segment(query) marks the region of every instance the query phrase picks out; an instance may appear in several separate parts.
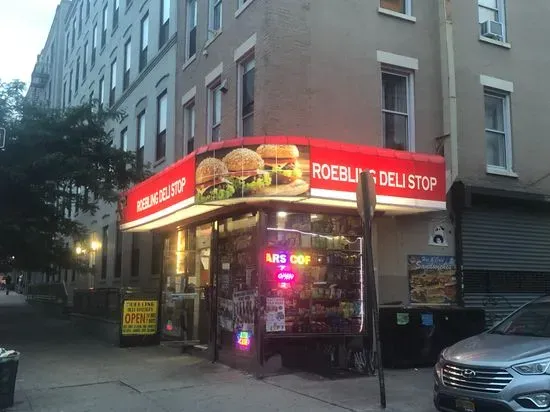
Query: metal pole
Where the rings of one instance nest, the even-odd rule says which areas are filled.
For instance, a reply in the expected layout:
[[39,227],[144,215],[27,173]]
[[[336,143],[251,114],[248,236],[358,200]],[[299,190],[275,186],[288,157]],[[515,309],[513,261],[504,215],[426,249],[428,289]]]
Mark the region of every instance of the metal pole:
[[384,410],[386,407],[386,398],[384,374],[382,359],[380,338],[379,325],[379,314],[377,298],[376,279],[375,281],[372,242],[372,222],[375,204],[375,198],[373,178],[367,171],[360,174],[360,189],[361,195],[358,200],[362,203],[357,205],[360,209],[364,224],[363,261],[364,272],[366,275],[367,284],[368,306],[367,306],[369,322],[373,327],[371,330],[373,334],[380,389],[380,405]]

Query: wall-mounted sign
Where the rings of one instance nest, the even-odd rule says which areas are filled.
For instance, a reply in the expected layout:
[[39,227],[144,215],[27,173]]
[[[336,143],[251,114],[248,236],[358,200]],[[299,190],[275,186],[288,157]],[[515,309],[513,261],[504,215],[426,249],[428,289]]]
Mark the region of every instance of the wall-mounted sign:
[[153,335],[157,333],[157,326],[158,304],[157,300],[125,300],[123,307],[121,330],[123,336],[138,335]]
[[310,198],[327,199],[356,202],[356,188],[361,171],[366,170],[372,174],[376,186],[377,204],[442,210],[446,209],[446,186],[444,157],[363,146],[312,138],[267,136],[221,141],[201,148],[126,192],[121,199],[121,228],[125,230],[149,223],[189,207],[197,208],[197,214],[201,213],[197,206],[201,204],[218,204],[222,201],[236,203],[253,198],[275,198],[280,201],[298,201]]
[[411,304],[456,304],[457,292],[456,267],[455,258],[452,256],[408,255],[408,266],[410,297]]
[[429,233],[428,244],[432,246],[439,246],[444,247],[448,246],[448,236],[450,233],[447,223],[443,222],[429,222]]

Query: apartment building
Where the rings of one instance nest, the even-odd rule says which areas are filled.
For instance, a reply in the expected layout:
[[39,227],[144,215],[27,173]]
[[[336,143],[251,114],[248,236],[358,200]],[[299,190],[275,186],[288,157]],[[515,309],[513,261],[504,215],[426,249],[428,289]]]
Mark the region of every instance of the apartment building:
[[[176,12],[177,2],[168,0],[154,0],[143,2],[135,0],[73,0],[65,22],[64,36],[65,40],[61,107],[75,106],[91,101],[124,113],[121,120],[108,125],[115,146],[137,152],[140,164],[151,166],[152,171],[158,171],[175,160],[173,151],[175,115],[174,110],[174,101],[176,58]],[[149,272],[139,265],[140,240],[134,235],[129,234],[123,235],[118,229],[117,205],[104,204],[92,217],[74,208],[71,212],[72,216],[87,225],[91,233],[90,243],[80,248],[93,255],[89,259],[93,276],[92,281],[84,274],[65,271],[64,278],[69,288],[93,286],[97,287],[137,285],[140,281],[140,275],[150,279]],[[130,253],[121,253],[125,247]],[[130,271],[130,261],[133,265]]]
[[65,37],[65,20],[71,6],[71,0],[62,0],[56,9],[53,21],[44,46],[41,52],[37,57],[37,61],[32,73],[30,82],[26,97],[28,101],[36,105],[44,105],[47,107],[60,108],[62,103],[62,81],[64,61]]

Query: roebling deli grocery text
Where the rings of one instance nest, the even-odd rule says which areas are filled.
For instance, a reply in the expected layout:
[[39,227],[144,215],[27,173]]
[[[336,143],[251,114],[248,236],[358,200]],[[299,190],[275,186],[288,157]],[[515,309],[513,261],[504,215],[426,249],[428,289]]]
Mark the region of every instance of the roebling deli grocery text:
[[185,177],[179,179],[174,182],[168,184],[157,191],[137,201],[137,212],[141,212],[146,210],[152,207],[169,200],[174,197],[178,196],[184,192],[187,180]]
[[157,333],[158,302],[155,300],[126,300],[123,307],[122,330],[122,336],[139,335],[153,335]]

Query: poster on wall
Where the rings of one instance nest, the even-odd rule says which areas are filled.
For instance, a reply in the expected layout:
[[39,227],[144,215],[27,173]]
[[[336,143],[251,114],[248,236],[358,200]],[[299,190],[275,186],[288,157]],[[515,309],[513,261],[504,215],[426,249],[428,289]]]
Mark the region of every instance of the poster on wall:
[[438,304],[447,305],[456,304],[457,292],[456,267],[455,258],[451,256],[408,255],[408,264],[409,290],[411,304]]
[[247,197],[290,196],[308,195],[310,186],[309,181],[310,163],[308,146],[304,146],[284,144],[263,144],[243,147],[227,148],[206,152],[197,156],[196,179],[196,204]]
[[285,301],[283,297],[267,297],[266,300],[266,332],[276,332],[285,331]]
[[448,247],[448,237],[450,234],[449,225],[445,222],[430,222],[428,230],[429,234],[428,243],[429,245],[433,246]]
[[233,302],[234,324],[234,329],[241,331],[253,331],[255,318],[255,312],[256,290],[246,290],[244,291],[238,291],[233,293]]
[[234,331],[233,325],[234,315],[233,313],[234,303],[231,299],[225,299],[220,297],[218,300],[218,316],[220,327],[224,330],[232,332]]

